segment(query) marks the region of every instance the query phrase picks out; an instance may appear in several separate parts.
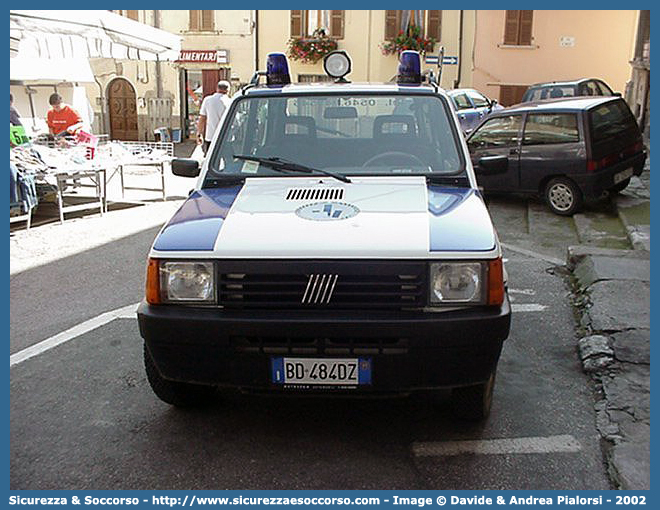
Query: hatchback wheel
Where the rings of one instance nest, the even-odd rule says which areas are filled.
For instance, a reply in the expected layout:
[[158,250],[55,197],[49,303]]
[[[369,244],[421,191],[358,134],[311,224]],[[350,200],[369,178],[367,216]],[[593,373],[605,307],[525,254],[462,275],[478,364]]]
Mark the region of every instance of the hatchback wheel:
[[573,214],[579,210],[582,204],[582,193],[576,184],[570,179],[563,177],[558,177],[549,181],[545,189],[545,198],[549,207],[555,214],[569,216]]
[[495,380],[495,371],[494,369],[486,382],[471,386],[457,388],[452,391],[452,406],[454,416],[460,420],[476,422],[485,420],[489,416],[492,405],[493,392]]
[[199,407],[208,403],[214,391],[213,387],[209,386],[178,382],[165,379],[161,376],[145,343],[144,348],[144,362],[148,381],[153,391],[160,400],[171,405],[178,407]]

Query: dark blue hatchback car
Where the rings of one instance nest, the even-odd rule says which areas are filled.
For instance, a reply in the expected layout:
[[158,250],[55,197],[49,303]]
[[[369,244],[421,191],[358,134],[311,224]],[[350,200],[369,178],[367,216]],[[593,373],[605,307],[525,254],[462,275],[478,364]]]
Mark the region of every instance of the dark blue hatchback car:
[[628,185],[632,176],[641,174],[646,157],[646,151],[640,130],[628,106],[621,97],[587,97],[534,102],[517,105],[493,113],[476,128],[466,140],[479,184],[486,192],[510,192],[518,194],[537,194],[543,197],[552,211],[561,215],[571,215],[579,210],[585,200],[601,198],[604,192],[617,193]]

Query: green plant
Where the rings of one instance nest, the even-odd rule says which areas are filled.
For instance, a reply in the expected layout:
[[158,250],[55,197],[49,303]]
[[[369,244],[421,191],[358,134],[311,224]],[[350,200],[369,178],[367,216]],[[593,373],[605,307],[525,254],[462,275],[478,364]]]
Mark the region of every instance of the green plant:
[[436,41],[434,38],[424,38],[421,34],[421,27],[414,25],[409,25],[406,30],[400,30],[396,37],[392,40],[381,44],[381,50],[384,55],[398,54],[405,50],[413,50],[418,51],[423,55],[428,52],[432,52]]
[[309,63],[314,64],[320,60],[329,53],[337,49],[338,47],[337,41],[327,36],[324,28],[319,28],[313,32],[312,36],[308,37],[294,38],[289,40],[288,45],[288,54],[291,59],[300,61],[303,63]]

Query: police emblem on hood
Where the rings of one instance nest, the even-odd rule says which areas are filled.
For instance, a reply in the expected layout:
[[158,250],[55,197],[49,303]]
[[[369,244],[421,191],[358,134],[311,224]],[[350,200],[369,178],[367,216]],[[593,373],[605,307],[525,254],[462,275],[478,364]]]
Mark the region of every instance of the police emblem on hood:
[[351,218],[357,215],[360,211],[358,208],[350,204],[332,201],[333,202],[320,202],[304,205],[295,210],[296,215],[304,219],[315,221],[323,221],[342,220]]

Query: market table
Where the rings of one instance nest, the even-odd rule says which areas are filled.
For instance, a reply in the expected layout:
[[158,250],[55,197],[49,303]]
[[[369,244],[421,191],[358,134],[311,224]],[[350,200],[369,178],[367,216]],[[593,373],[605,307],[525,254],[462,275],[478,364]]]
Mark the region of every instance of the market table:
[[[113,141],[112,144],[118,144],[121,148],[122,152],[117,155],[117,166],[108,179],[108,182],[119,172],[122,195],[122,199],[125,195],[125,190],[157,191],[161,192],[163,201],[166,200],[166,181],[165,177],[166,165],[171,165],[171,161],[173,157],[173,142],[124,141]],[[155,187],[127,186],[125,181],[124,167],[155,167],[160,173],[161,187]]]
[[[107,184],[105,168],[92,168],[88,169],[79,169],[68,171],[59,171],[55,174],[57,183],[57,197],[60,223],[64,223],[64,214],[77,211],[98,208],[101,216],[107,211],[107,205],[106,186]],[[95,201],[72,205],[64,205],[64,194],[67,187],[77,188],[78,187],[95,188]]]

